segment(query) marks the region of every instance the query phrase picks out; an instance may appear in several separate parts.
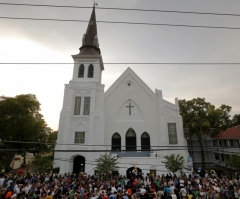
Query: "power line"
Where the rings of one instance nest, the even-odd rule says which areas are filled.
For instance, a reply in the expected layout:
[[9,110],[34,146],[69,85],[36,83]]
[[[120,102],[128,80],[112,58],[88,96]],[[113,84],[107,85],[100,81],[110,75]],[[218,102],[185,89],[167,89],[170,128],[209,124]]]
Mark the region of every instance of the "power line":
[[[113,152],[117,152],[118,151],[108,150],[110,149],[102,150],[103,149],[91,150],[71,149],[66,150],[62,149],[53,149],[55,150],[49,149],[0,149],[0,152],[19,152],[23,151],[32,152],[89,152],[93,153],[98,152],[111,152],[114,154],[118,154]],[[189,147],[188,149],[187,145],[185,148],[169,148],[153,149],[145,150],[147,149],[127,150],[122,150],[118,152],[120,154],[126,152],[144,152],[161,151],[173,151],[178,150],[176,151],[183,150],[193,151],[197,149],[199,149],[200,151],[201,147],[195,148]],[[204,149],[214,149],[219,150],[218,148],[212,147],[204,147]],[[238,148],[240,147],[236,147],[234,148]],[[232,147],[231,149],[233,149]],[[240,154],[239,152],[238,154]]]
[[[72,144],[60,143],[56,143],[50,142],[52,143],[38,142],[32,142],[16,141],[6,141],[2,140],[0,143],[11,143],[28,144],[45,144],[47,145],[52,144],[61,145],[82,146],[86,147],[84,146],[93,147],[91,146],[98,147],[112,147],[112,146],[127,147],[124,145],[82,145]],[[166,148],[175,148],[173,149],[180,148],[185,148],[188,147],[184,145],[174,146],[166,146],[156,145],[158,146],[151,145],[151,147]],[[190,146],[187,148],[202,148],[199,146]],[[213,149],[211,148],[216,148],[216,146],[206,146],[205,149],[208,148]],[[220,148],[225,148],[223,149],[230,148],[227,146],[223,146]],[[153,149],[145,150],[145,151],[154,151],[155,149],[151,148]],[[239,148],[239,146],[234,146],[236,147],[230,147],[231,149],[234,148]],[[141,145],[139,146],[135,146],[141,148],[142,147]],[[114,150],[108,150],[111,151],[116,151]],[[140,151],[144,151],[144,150],[140,150]],[[17,148],[16,150],[18,150]],[[120,150],[119,152],[121,152]]]
[[[154,65],[195,65],[193,64],[200,65],[228,65],[226,64],[233,65],[239,65],[240,63],[239,61],[239,63],[223,62],[188,62],[154,62],[156,63],[152,62],[148,63],[146,62],[142,63],[126,62],[119,63],[115,62],[116,63],[112,62],[114,63],[96,63],[94,64],[115,65],[147,65],[145,64]],[[56,65],[73,64],[80,64],[80,62],[78,63],[39,63],[35,62],[23,63],[25,62],[19,63],[5,63],[1,62],[0,65],[15,65],[13,64],[24,65],[24,64],[26,65],[30,64],[35,65],[42,65],[40,64],[47,65]]]
[[[169,10],[165,10],[147,9],[141,9],[123,8],[99,7],[95,7],[96,9],[103,10],[113,10],[128,11],[132,11],[151,12],[158,12],[169,13],[188,14],[207,15],[226,16],[235,16],[239,17],[240,15],[240,14],[221,13],[207,12],[197,12],[185,11]],[[88,6],[76,6],[60,5],[56,5],[38,4],[26,4],[8,3],[0,3],[0,5],[6,5],[19,6],[23,6],[40,7],[44,7],[63,8],[67,8],[88,9],[92,9],[92,7]]]
[[[135,22],[126,22],[108,21],[95,21],[98,23],[105,23],[118,24],[122,24],[139,25],[143,25],[160,26],[178,27],[196,28],[201,28],[218,29],[224,29],[239,30],[240,28],[240,27],[233,27],[215,26],[208,26],[194,25],[176,24],[171,24],[157,23],[153,23]],[[19,20],[30,20],[45,21],[49,21],[66,22],[90,22],[87,20],[82,20],[66,19],[62,19],[44,18],[36,18],[18,17],[0,17],[0,19],[4,19]]]

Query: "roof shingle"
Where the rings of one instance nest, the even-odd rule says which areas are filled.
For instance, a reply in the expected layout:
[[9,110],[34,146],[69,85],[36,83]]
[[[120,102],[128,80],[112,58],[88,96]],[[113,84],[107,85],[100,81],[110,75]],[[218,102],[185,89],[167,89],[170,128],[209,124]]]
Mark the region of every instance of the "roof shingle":
[[221,132],[217,135],[212,137],[212,138],[221,139],[240,139],[240,126],[236,126],[238,127],[228,128],[226,131],[222,132]]

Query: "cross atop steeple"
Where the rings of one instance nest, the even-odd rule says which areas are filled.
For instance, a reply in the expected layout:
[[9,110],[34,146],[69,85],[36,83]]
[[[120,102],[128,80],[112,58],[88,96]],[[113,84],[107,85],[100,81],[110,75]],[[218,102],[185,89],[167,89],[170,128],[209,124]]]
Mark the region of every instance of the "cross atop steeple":
[[97,5],[94,0],[94,4],[92,12],[87,29],[86,33],[83,36],[82,41],[82,45],[80,48],[80,54],[83,55],[100,55],[101,53],[100,49],[99,48],[98,38],[97,31],[96,17],[95,12],[95,5]]
[[98,5],[95,0],[93,0],[94,2],[94,6],[93,4],[94,8],[96,4],[97,7]]

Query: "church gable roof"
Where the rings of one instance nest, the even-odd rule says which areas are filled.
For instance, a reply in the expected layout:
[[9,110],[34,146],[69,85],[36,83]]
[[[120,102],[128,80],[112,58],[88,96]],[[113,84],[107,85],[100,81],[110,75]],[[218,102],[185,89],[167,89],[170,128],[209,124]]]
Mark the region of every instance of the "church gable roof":
[[109,88],[105,93],[105,101],[109,98],[120,85],[125,81],[127,81],[127,78],[130,76],[133,81],[136,82],[155,103],[158,104],[157,96],[155,94],[141,78],[129,67],[123,72],[123,73]]

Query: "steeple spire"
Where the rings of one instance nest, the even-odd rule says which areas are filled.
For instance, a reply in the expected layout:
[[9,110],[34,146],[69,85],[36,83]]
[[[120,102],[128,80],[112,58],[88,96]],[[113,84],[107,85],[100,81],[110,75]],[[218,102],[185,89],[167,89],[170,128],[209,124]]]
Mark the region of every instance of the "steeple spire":
[[87,29],[86,34],[83,35],[82,41],[82,45],[80,48],[80,55],[100,55],[101,53],[99,46],[97,32],[96,16],[95,13],[95,4],[94,4],[92,12]]

